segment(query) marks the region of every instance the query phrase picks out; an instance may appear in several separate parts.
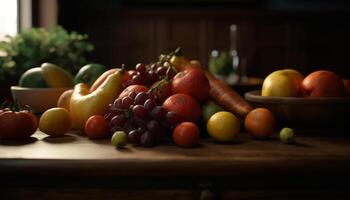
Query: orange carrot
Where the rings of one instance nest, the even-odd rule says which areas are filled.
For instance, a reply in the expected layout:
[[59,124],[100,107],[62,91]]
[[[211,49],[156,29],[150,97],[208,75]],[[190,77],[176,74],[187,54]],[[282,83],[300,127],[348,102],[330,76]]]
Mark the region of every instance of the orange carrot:
[[208,71],[204,71],[209,81],[210,85],[210,96],[217,104],[221,106],[228,111],[229,111],[241,117],[244,117],[253,109],[251,105],[243,98],[233,89],[228,85],[224,82],[216,78],[210,73]]
[[209,95],[217,104],[221,106],[226,110],[231,112],[237,116],[244,117],[253,109],[251,105],[243,98],[232,88],[229,85],[213,76],[211,73],[205,70],[201,67],[199,61],[188,61],[184,57],[178,56],[174,56],[171,63],[174,65],[177,70],[182,71],[191,68],[199,68],[203,69],[210,83],[210,90]]

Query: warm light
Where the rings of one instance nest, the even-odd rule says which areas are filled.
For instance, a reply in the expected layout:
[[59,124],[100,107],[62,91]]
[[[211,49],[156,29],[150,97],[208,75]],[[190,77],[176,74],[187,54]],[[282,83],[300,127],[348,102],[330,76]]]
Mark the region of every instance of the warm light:
[[18,31],[18,8],[17,10],[18,5],[18,1],[14,0],[0,0],[0,40],[4,40],[6,35],[11,35],[11,36],[15,35]]

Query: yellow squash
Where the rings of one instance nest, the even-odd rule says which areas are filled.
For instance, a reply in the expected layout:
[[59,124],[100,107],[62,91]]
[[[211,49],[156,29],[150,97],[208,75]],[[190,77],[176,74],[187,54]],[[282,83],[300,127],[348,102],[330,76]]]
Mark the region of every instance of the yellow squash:
[[83,130],[85,123],[90,116],[94,115],[99,114],[101,115],[105,113],[107,108],[108,104],[113,102],[118,96],[121,90],[123,72],[119,70],[109,76],[101,86],[94,91],[90,93],[88,85],[81,83],[76,85],[72,94],[70,102],[70,110],[72,121],[72,128],[80,130]]

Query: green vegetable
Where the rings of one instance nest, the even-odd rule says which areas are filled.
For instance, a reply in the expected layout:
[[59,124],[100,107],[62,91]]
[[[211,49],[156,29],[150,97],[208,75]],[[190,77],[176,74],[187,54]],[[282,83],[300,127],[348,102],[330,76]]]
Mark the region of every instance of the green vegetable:
[[280,132],[279,136],[281,141],[284,143],[289,144],[294,143],[294,130],[290,128],[284,127],[286,128],[283,128]]
[[54,63],[74,75],[78,71],[80,67],[87,63],[86,59],[84,56],[85,53],[90,52],[94,49],[93,45],[87,41],[88,37],[87,35],[82,35],[75,32],[70,33],[62,27],[58,26],[49,29],[35,28],[28,29],[20,33],[13,37],[8,36],[6,41],[0,41],[0,80],[3,80],[9,77],[17,79],[26,71],[31,68],[40,66],[43,62],[49,62]]
[[126,145],[128,141],[127,134],[123,131],[116,131],[113,135],[111,139],[112,146],[113,145],[118,147],[122,147]]
[[105,66],[98,64],[89,64],[84,66],[83,66],[76,75],[74,79],[74,84],[83,83],[88,84],[89,86],[93,86],[92,85],[98,77],[104,73],[107,69]]
[[207,123],[207,122],[212,115],[220,111],[223,111],[223,108],[216,104],[212,101],[209,101],[205,103],[202,108],[202,117],[204,122]]
[[214,74],[226,76],[230,74],[231,73],[233,69],[232,62],[232,58],[229,54],[228,52],[223,51],[218,54],[219,55],[211,56],[208,63],[208,71]]

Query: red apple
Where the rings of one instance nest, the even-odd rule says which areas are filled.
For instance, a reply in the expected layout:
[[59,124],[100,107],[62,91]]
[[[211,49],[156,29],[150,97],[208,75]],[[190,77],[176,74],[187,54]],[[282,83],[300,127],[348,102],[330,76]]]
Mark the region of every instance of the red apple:
[[345,88],[345,92],[347,97],[350,97],[350,79],[343,79],[343,81]]
[[311,97],[340,97],[345,96],[345,89],[344,84],[340,76],[333,72],[325,70],[320,70],[313,72],[306,77],[305,78],[302,82],[301,85],[302,92],[304,96]]

